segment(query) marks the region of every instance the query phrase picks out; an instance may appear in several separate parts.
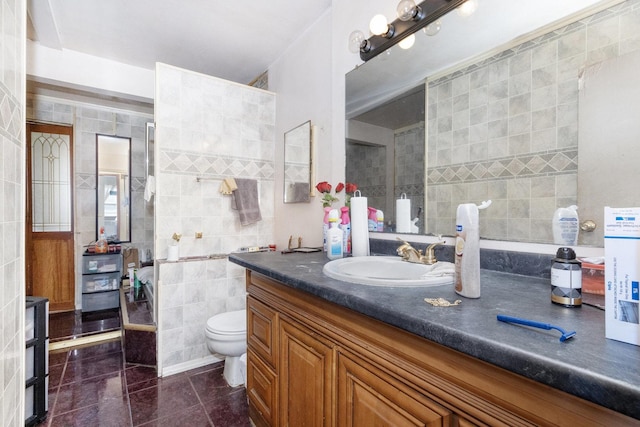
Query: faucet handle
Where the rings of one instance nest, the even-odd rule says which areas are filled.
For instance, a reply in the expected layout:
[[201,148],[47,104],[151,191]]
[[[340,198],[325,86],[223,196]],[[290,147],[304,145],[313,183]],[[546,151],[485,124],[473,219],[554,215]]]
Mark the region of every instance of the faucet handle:
[[437,261],[434,248],[439,245],[442,245],[446,242],[436,242],[434,243],[429,245],[425,250],[425,254],[423,257],[423,262],[426,264],[431,265],[436,263]]

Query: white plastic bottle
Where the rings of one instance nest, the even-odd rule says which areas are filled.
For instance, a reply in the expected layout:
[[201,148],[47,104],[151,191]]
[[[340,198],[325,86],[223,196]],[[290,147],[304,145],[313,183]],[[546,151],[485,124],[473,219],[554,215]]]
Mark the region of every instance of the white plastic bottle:
[[384,230],[384,215],[383,211],[378,209],[376,212],[376,231],[381,232],[385,231]]
[[330,218],[330,228],[328,232],[328,246],[327,255],[330,260],[341,258],[343,257],[343,230],[338,227],[340,220],[337,218]]
[[554,243],[567,246],[577,246],[579,230],[579,219],[577,211],[578,207],[576,205],[572,205],[566,208],[560,208],[555,211],[553,218],[553,233]]
[[469,298],[480,298],[480,260],[479,237],[479,209],[484,209],[491,205],[491,200],[482,202],[480,205],[470,204],[462,204],[457,207],[456,230],[455,255],[455,292],[460,295]]

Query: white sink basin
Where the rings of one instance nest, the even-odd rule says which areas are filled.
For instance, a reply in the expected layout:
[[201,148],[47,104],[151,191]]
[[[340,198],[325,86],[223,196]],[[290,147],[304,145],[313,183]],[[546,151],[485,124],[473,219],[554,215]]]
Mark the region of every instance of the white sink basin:
[[358,257],[342,258],[328,262],[323,269],[324,274],[335,279],[352,283],[378,286],[401,287],[436,286],[454,283],[454,264],[447,262],[438,262],[432,265],[410,263],[397,256],[370,256],[366,257]]

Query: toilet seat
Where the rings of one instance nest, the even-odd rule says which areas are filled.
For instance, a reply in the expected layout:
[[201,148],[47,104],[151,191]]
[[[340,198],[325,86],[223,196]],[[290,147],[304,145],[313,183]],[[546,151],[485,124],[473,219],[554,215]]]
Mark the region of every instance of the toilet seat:
[[236,311],[226,312],[211,317],[207,321],[206,331],[218,335],[242,335],[246,334],[246,310],[240,310]]

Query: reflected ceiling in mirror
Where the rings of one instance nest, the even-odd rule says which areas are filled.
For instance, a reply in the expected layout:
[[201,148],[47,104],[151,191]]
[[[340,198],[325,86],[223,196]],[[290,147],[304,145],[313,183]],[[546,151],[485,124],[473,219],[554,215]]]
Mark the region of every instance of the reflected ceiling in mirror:
[[578,1],[565,1],[549,0],[525,1],[482,0],[477,10],[471,16],[464,18],[455,13],[449,13],[441,19],[441,31],[434,36],[428,36],[421,31],[416,34],[416,41],[412,48],[405,50],[395,46],[384,53],[361,65],[353,71],[347,74],[346,97],[347,118],[351,118],[387,101],[416,86],[426,79],[465,61],[509,43],[520,37],[581,11],[589,10],[590,7],[600,7],[604,4],[611,5],[621,1],[584,0]]

